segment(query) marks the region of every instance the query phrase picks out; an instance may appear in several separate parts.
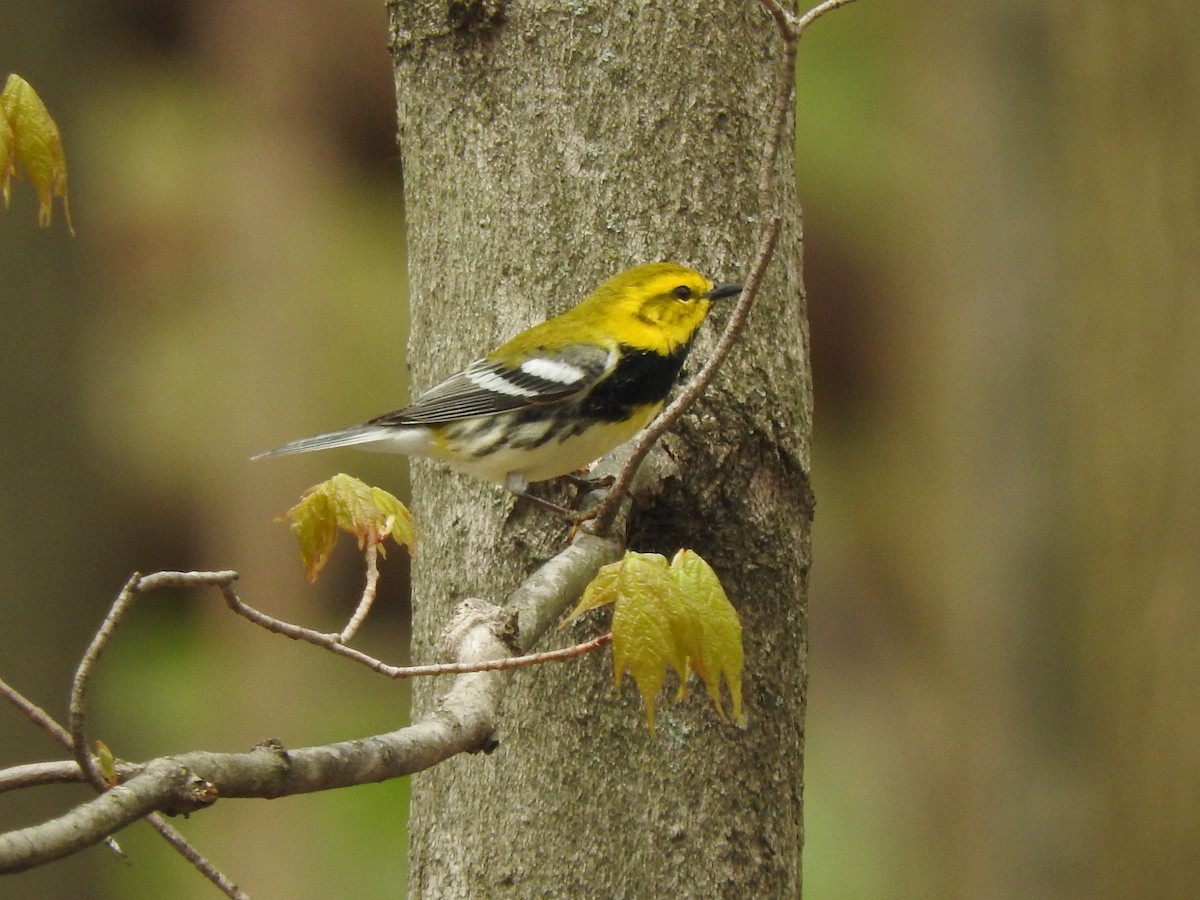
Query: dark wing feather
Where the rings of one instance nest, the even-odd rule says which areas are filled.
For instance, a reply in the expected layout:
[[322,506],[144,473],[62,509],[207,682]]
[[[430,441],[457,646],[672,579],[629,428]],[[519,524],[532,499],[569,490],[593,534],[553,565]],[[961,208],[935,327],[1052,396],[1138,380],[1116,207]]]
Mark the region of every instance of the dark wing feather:
[[371,420],[370,424],[393,425],[415,424],[428,425],[454,421],[516,409],[564,401],[586,393],[615,363],[615,354],[601,346],[580,344],[566,347],[556,352],[539,354],[538,359],[545,363],[524,361],[516,368],[488,358],[478,360],[461,372],[436,385],[418,397],[410,406]]

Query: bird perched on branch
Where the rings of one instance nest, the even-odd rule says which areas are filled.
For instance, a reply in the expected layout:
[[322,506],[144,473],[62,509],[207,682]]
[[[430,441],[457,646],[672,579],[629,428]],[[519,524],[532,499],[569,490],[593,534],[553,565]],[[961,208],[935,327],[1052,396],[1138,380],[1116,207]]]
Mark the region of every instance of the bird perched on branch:
[[359,425],[298,440],[257,455],[255,459],[354,445],[368,449],[443,460],[452,467],[548,506],[525,492],[529,484],[574,472],[633,437],[661,410],[712,302],[741,292],[741,284],[714,283],[696,271],[671,263],[652,263],[631,268],[607,280],[573,309],[525,330],[479,360],[420,395],[411,405]]

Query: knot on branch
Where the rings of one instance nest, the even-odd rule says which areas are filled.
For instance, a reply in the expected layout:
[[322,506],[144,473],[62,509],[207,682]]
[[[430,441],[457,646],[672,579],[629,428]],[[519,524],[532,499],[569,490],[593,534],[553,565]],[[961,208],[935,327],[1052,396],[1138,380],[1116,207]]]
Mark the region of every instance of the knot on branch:
[[186,815],[213,805],[219,797],[219,792],[215,784],[195,773],[180,760],[167,757],[151,762],[133,779],[114,789],[112,794],[126,789],[132,793],[141,794],[144,789],[150,795],[156,794],[161,798],[157,805],[160,811],[171,816]]
[[454,662],[478,662],[510,655],[514,652],[519,634],[518,611],[510,607],[500,607],[479,598],[467,598],[457,606],[443,634],[439,652],[442,660]]

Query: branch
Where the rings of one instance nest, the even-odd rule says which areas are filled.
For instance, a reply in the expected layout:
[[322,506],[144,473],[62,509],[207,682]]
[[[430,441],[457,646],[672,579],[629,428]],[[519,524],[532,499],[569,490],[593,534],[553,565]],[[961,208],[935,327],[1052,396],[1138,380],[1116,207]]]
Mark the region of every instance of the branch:
[[[557,620],[579,596],[601,566],[618,558],[621,551],[616,542],[587,534],[578,534],[570,546],[549,561],[510,595],[506,604],[518,609],[522,625],[519,646],[529,650],[553,622]],[[407,666],[391,665],[343,643],[339,634],[328,634],[279,619],[262,612],[242,601],[233,589],[231,581],[219,585],[226,604],[232,611],[268,631],[318,646],[390,678],[399,679],[502,670],[572,659],[601,645],[579,647],[503,659]]]
[[[581,533],[570,546],[545,564],[509,597],[512,608],[499,608],[478,600],[463,601],[449,629],[443,652],[454,659],[452,666],[488,669],[459,675],[434,713],[404,728],[377,736],[291,751],[270,743],[246,753],[195,752],[156,759],[128,770],[134,773],[122,783],[55,819],[0,836],[0,873],[15,872],[55,860],[102,841],[126,825],[154,812],[187,813],[209,806],[219,798],[248,797],[272,798],[376,782],[419,772],[459,753],[492,750],[499,707],[508,681],[506,670],[515,665],[572,658],[607,644],[609,635],[570,648],[514,659],[513,646],[530,648],[562,614],[602,565],[619,557],[617,542]],[[215,585],[230,601],[235,572],[165,573],[130,578],[81,662],[72,694],[72,738],[92,766],[96,766],[86,748],[83,709],[89,677],[121,619],[140,594],[159,586]],[[198,867],[230,896],[238,896],[236,886],[202,862]],[[180,851],[192,861],[203,860],[191,847]],[[166,824],[159,819],[150,822],[162,832]],[[74,766],[75,778],[82,778],[83,765]],[[518,615],[525,628],[517,635]]]
[[[0,836],[0,873],[20,871],[58,859],[96,843],[151,812],[189,813],[210,805],[220,798],[247,797],[272,798],[382,781],[420,771],[458,753],[492,749],[496,713],[507,679],[502,672],[485,672],[459,676],[434,713],[409,726],[389,733],[322,746],[290,750],[268,743],[246,753],[194,752],[151,760],[132,778],[53,820]],[[457,611],[459,661],[490,660],[512,654],[506,639],[513,626],[514,613],[477,601],[465,601]]]
[[71,738],[69,733],[45,711],[2,680],[0,680],[0,695],[11,702],[15,707],[53,739],[68,749],[71,747]]
[[0,770],[0,793],[8,791],[49,784],[62,783],[75,783],[85,780],[77,764],[72,760],[65,760],[18,765]]

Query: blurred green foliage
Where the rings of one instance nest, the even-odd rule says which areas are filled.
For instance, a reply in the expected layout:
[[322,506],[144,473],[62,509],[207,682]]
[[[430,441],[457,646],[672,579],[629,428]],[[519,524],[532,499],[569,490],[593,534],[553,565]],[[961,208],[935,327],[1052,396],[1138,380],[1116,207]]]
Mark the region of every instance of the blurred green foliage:
[[[362,587],[362,563],[348,545],[317,588],[307,585],[289,528],[275,521],[307,486],[334,472],[332,459],[251,464],[250,454],[303,433],[358,421],[400,404],[407,392],[402,199],[384,11],[380,4],[243,4],[227,10],[201,3],[16,4],[6,7],[0,62],[28,73],[54,104],[67,148],[78,237],[33,228],[32,199],[17,193],[0,223],[0,315],[6,340],[0,396],[7,428],[0,450],[1,616],[0,667],[9,681],[62,717],[71,669],[130,570],[237,567],[243,597],[269,611],[330,631],[344,624]],[[196,748],[239,750],[271,736],[293,747],[393,730],[407,720],[408,689],[232,619],[215,593],[150,595],[133,612],[97,675],[91,731],[120,756],[133,759]],[[275,803],[227,803],[179,825],[198,847],[257,896],[291,896],[384,895],[403,883],[406,782]],[[6,897],[212,897],[213,889],[144,827],[120,835],[130,866],[100,849],[5,881]],[[407,655],[406,559],[385,561],[380,601],[359,646],[397,663]],[[6,763],[58,756],[60,752],[7,708],[0,708],[0,760]],[[36,821],[83,794],[57,789],[4,796],[0,827]],[[343,464],[374,483],[407,492],[405,468],[394,459],[367,456]]]

